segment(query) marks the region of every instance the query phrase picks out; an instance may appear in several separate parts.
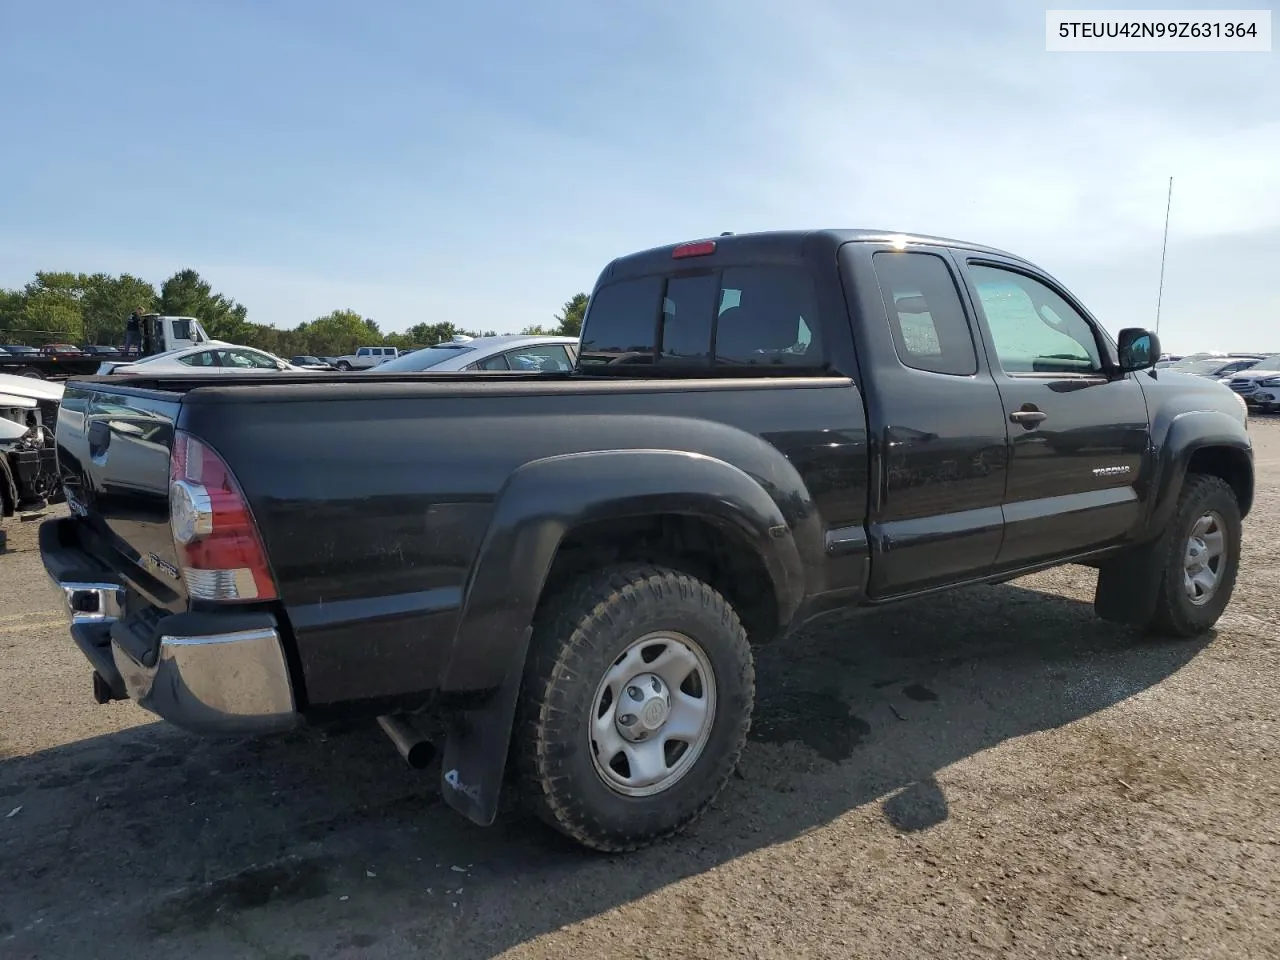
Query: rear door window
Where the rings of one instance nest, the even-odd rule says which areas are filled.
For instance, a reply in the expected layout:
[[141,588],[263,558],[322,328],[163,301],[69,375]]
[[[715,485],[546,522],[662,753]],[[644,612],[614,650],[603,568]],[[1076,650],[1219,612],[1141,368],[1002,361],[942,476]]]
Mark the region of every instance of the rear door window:
[[179,362],[185,365],[196,367],[211,367],[219,365],[216,357],[213,351],[200,351],[181,358],[179,358]]
[[517,348],[503,354],[511,370],[531,372],[564,371],[570,369],[570,362],[564,347],[558,344],[546,344]]
[[972,332],[953,277],[945,262],[934,254],[906,252],[876,252],[872,258],[897,355],[902,365],[918,370],[941,374],[967,376],[977,373],[977,358]]

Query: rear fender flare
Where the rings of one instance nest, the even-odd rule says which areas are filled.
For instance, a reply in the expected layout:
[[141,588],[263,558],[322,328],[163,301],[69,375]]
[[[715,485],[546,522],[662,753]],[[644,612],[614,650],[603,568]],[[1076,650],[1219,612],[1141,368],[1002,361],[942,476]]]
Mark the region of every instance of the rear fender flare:
[[[495,820],[534,613],[561,541],[575,525],[603,519],[676,513],[693,515],[731,529],[762,558],[777,595],[780,620],[787,622],[799,609],[805,590],[805,569],[793,530],[770,493],[746,472],[722,460],[694,453],[660,450],[618,450],[565,455],[532,462],[514,472],[499,493],[495,509],[465,590],[459,624],[440,688],[447,694],[490,693],[476,708],[458,712],[451,719],[442,759],[441,788],[445,802],[472,821],[487,826]],[[797,473],[789,471],[798,487],[784,492],[807,500]],[[817,529],[817,519],[810,511],[805,522]]]
[[509,657],[532,620],[557,551],[566,533],[577,525],[612,518],[674,514],[694,515],[731,531],[760,556],[774,585],[781,623],[788,622],[800,606],[805,590],[805,568],[793,529],[770,494],[743,470],[722,460],[693,453],[659,450],[619,450],[564,455],[531,462],[515,471],[503,486],[465,589],[459,624],[441,687],[444,692],[476,691],[500,687]]

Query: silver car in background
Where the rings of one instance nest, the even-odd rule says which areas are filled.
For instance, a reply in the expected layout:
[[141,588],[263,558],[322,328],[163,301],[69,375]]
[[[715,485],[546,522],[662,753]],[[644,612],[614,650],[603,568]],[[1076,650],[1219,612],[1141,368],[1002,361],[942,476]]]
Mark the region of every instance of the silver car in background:
[[1252,367],[1220,380],[1245,401],[1249,407],[1256,408],[1262,412],[1271,412],[1280,408],[1280,355],[1274,355],[1262,359]]
[[407,353],[364,372],[377,373],[484,371],[509,371],[542,372],[572,370],[577,357],[578,338],[557,336],[501,335],[497,336],[472,338],[460,336],[446,342]]

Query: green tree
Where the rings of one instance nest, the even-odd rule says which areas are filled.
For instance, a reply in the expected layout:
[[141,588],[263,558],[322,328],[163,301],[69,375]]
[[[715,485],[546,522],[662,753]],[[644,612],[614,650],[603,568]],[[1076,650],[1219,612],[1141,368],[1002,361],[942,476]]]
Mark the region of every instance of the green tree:
[[71,341],[80,339],[83,333],[83,324],[79,304],[63,295],[59,291],[50,289],[37,289],[24,295],[21,313],[18,322],[18,328],[25,333],[33,334],[33,339],[49,342],[59,339],[65,339]]
[[81,337],[83,328],[81,300],[84,292],[84,275],[60,271],[39,271],[18,296],[16,314],[11,329],[17,332],[17,339],[28,340],[36,344],[60,340],[75,340]]
[[580,292],[574,295],[570,300],[566,301],[560,314],[554,315],[557,323],[556,335],[580,337],[583,322],[588,302],[588,295]]
[[145,312],[155,310],[157,298],[155,289],[150,283],[128,274],[115,277],[99,272],[84,279],[84,292],[81,303],[86,342],[92,343],[119,344],[122,340],[128,315],[136,308]]
[[8,331],[16,329],[19,325],[19,320],[22,314],[25,301],[24,294],[20,291],[0,289],[0,331]]
[[412,346],[429,346],[449,341],[455,336],[460,335],[475,337],[485,337],[497,335],[495,330],[477,331],[460,328],[448,321],[433,324],[419,323],[409,328],[405,333]]
[[175,273],[162,284],[157,307],[162,314],[172,316],[191,316],[199,320],[213,338],[237,343],[246,331],[247,311],[244,306],[219,293],[214,293],[209,283],[202,278],[196,270],[188,268]]
[[354,353],[360,345],[380,345],[383,338],[375,322],[350,309],[331,311],[330,313],[297,327],[298,342],[293,345],[298,352],[315,355],[338,356]]

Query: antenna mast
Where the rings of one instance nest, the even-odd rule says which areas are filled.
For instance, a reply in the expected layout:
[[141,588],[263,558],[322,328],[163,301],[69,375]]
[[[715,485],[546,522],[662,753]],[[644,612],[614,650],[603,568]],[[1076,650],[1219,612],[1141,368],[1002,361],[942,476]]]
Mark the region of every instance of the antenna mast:
[[1173,179],[1171,175],[1169,182],[1166,209],[1166,219],[1164,229],[1164,237],[1162,245],[1162,252],[1155,324],[1155,333],[1159,332],[1163,285],[1167,248],[1168,229],[1171,204]]

